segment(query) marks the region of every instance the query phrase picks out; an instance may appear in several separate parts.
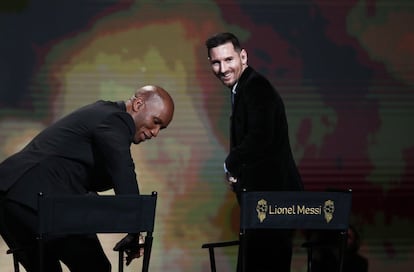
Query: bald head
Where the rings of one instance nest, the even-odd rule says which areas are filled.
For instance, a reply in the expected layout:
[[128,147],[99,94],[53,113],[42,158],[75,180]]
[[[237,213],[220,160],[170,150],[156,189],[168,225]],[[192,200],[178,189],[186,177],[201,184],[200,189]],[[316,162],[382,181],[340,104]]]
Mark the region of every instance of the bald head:
[[164,103],[168,104],[170,105],[174,111],[174,103],[172,98],[168,92],[166,90],[159,86],[153,85],[146,85],[136,90],[134,96],[137,97],[141,96],[146,98],[147,99],[159,98],[164,101]]
[[134,96],[126,102],[127,112],[130,113],[135,122],[136,130],[134,141],[137,144],[158,135],[159,131],[167,127],[173,118],[174,108],[174,103],[172,98],[168,92],[161,87],[154,85],[146,85],[136,90]]

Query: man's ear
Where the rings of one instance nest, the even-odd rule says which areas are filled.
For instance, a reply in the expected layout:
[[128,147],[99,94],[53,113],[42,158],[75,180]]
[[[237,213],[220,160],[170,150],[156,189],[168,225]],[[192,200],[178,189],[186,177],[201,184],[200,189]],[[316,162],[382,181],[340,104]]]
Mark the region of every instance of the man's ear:
[[134,100],[132,104],[132,110],[136,112],[137,111],[144,105],[144,101],[142,97],[138,97],[135,99]]
[[247,64],[247,51],[244,49],[242,49],[240,53],[241,61],[242,59],[242,64],[245,64],[243,65]]

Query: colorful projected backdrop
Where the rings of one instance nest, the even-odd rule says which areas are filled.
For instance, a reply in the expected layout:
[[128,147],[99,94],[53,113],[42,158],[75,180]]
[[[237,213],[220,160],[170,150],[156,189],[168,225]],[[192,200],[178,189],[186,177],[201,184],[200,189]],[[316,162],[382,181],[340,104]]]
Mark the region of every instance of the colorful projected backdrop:
[[[232,194],[228,192],[223,182],[222,163],[227,151],[228,141],[229,93],[212,75],[208,66],[204,41],[210,35],[219,31],[232,31],[240,37],[248,53],[249,64],[270,78],[285,100],[290,127],[291,143],[307,190],[343,189],[352,188],[354,196],[352,222],[361,232],[363,239],[361,253],[369,259],[370,271],[409,271],[414,265],[413,211],[414,131],[412,126],[414,119],[414,31],[414,7],[411,1],[365,1],[361,0],[315,1],[167,1],[66,0],[47,4],[42,1],[19,1],[0,5],[0,129],[0,160],[18,150],[44,127],[76,108],[99,99],[126,100],[136,87],[149,83],[161,85],[170,91],[176,102],[176,113],[171,126],[150,142],[132,147],[141,191],[147,194],[154,190],[159,192],[155,243],[151,266],[153,271],[209,271],[207,251],[200,249],[202,242],[236,238],[238,210]],[[222,270],[234,270],[235,251],[220,251],[217,259]],[[304,251],[295,248],[293,271],[305,271]],[[116,238],[104,236],[102,240],[109,255]],[[11,257],[4,254],[0,257],[0,267],[11,266]],[[1,248],[7,249],[1,240]]]

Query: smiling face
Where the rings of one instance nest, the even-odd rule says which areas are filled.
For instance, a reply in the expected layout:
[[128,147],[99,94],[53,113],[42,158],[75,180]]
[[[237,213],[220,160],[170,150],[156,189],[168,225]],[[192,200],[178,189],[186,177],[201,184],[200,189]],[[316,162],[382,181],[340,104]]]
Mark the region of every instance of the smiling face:
[[172,100],[166,98],[170,97],[162,97],[158,94],[149,94],[145,94],[135,96],[131,98],[131,101],[133,113],[131,115],[134,121],[136,129],[133,141],[134,145],[157,136],[160,131],[168,126],[172,119],[174,110],[174,106]]
[[236,50],[231,42],[227,42],[227,43],[211,48],[209,52],[209,59],[212,70],[216,77],[227,87],[232,88],[234,84],[236,84],[245,68],[247,67],[247,54],[244,49]]

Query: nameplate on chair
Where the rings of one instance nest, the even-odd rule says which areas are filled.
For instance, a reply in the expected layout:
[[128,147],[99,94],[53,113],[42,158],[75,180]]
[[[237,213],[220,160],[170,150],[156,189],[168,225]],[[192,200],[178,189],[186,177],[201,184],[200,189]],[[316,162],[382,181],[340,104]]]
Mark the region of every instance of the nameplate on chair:
[[281,191],[279,192],[246,192],[242,194],[241,208],[242,212],[241,217],[241,226],[247,229],[264,228],[293,229],[347,229],[349,221],[352,197],[351,193],[347,192],[296,192]]

